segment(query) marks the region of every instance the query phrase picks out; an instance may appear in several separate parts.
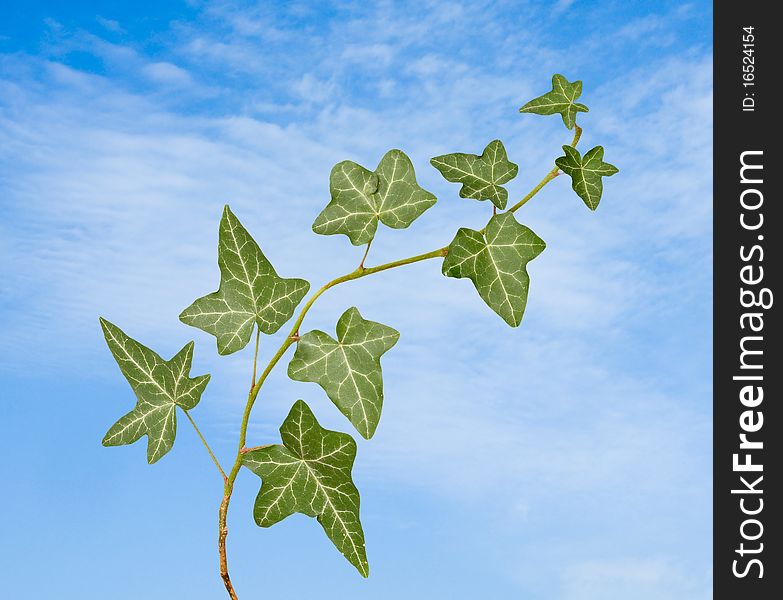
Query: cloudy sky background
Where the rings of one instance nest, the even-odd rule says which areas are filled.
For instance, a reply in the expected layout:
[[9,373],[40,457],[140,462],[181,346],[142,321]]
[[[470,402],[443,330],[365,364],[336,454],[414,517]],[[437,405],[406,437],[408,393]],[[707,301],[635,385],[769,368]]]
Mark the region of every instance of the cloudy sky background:
[[[212,372],[212,381],[193,415],[225,464],[232,458],[252,360],[250,350],[218,358],[213,338],[176,320],[183,307],[217,286],[216,243],[221,207],[228,202],[282,275],[306,278],[315,286],[356,267],[362,253],[343,236],[317,237],[309,227],[328,199],[328,173],[334,163],[348,158],[372,168],[388,148],[399,147],[412,156],[420,183],[439,197],[439,203],[403,232],[381,227],[368,262],[372,265],[443,246],[460,226],[480,228],[490,215],[488,204],[465,200],[427,164],[430,156],[457,151],[480,153],[488,141],[501,137],[520,172],[507,188],[517,200],[545,174],[571,136],[557,116],[519,115],[520,104],[548,90],[553,72],[584,81],[583,149],[599,144],[621,172],[607,181],[599,211],[590,213],[561,176],[516,215],[549,244],[530,267],[531,294],[523,325],[511,330],[481,302],[469,282],[443,278],[435,260],[347,284],[325,294],[304,324],[330,332],[348,305],[401,331],[401,342],[383,358],[386,400],[380,428],[371,442],[360,441],[355,477],[360,493],[372,576],[365,582],[335,550],[316,523],[299,514],[266,531],[253,525],[250,508],[259,483],[248,472],[241,475],[231,511],[229,549],[233,577],[242,597],[345,598],[705,599],[711,597],[711,3],[558,1],[554,2],[267,3],[227,2],[38,2],[35,8],[5,5],[0,11],[0,446],[7,491],[0,499],[7,521],[0,556],[3,594],[16,598],[217,598],[223,589],[216,572],[215,523],[221,482],[185,419],[173,451],[155,466],[146,466],[144,443],[106,450],[99,445],[104,431],[135,402],[102,340],[96,316],[103,315],[167,357],[195,338],[194,373]],[[271,443],[293,400],[304,398],[327,428],[351,430],[317,385],[290,382],[280,367],[258,398],[249,443]],[[264,337],[261,353],[268,358],[280,341]]]

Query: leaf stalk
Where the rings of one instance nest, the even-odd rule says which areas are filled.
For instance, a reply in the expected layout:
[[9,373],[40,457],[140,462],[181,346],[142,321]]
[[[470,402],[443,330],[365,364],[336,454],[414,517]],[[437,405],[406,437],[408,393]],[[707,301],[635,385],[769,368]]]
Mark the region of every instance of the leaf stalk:
[[223,478],[224,482],[227,480],[227,476],[222,468],[220,464],[207,442],[194,420],[188,411],[183,409],[183,411],[195,430],[202,443],[206,449],[210,457],[216,466]]

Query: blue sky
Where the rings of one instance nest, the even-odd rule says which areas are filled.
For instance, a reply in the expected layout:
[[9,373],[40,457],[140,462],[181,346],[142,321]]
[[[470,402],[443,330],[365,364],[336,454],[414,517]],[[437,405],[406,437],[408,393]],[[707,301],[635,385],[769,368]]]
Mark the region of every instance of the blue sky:
[[[324,295],[305,325],[329,331],[348,305],[401,331],[400,343],[383,358],[387,402],[378,432],[371,442],[360,441],[355,477],[360,492],[372,577],[363,581],[331,545],[316,523],[299,514],[266,531],[255,527],[250,514],[258,480],[247,472],[240,477],[230,516],[229,558],[240,597],[433,598],[698,600],[711,597],[711,3],[558,1],[552,2],[247,3],[243,2],[44,2],[0,7],[0,445],[6,489],[0,507],[7,518],[0,553],[2,595],[17,598],[219,598],[223,590],[216,574],[215,521],[221,488],[208,458],[184,419],[173,451],[156,465],[146,465],[144,444],[106,450],[99,441],[110,424],[133,405],[133,396],[103,343],[97,318],[101,314],[167,357],[195,338],[194,373],[212,372],[212,380],[194,416],[224,463],[232,457],[252,359],[249,350],[218,358],[212,338],[177,321],[180,310],[218,284],[215,250],[221,207],[229,203],[281,274],[320,283],[354,268],[362,252],[341,236],[315,236],[309,225],[328,199],[328,170],[346,158],[372,167],[387,149],[400,147],[413,158],[420,183],[440,198],[408,231],[381,230],[372,248],[371,265],[443,246],[460,226],[481,227],[488,204],[465,200],[428,165],[429,157],[452,151],[478,152],[493,138],[501,138],[521,172],[507,187],[517,199],[541,178],[570,137],[559,118],[518,114],[520,104],[547,90],[553,72],[584,81],[583,147],[601,144],[621,172],[605,182],[604,200],[593,215],[559,177],[517,215],[549,244],[531,267],[531,294],[523,325],[511,330],[482,303],[468,282],[443,278],[434,260],[339,287]],[[289,381],[281,368],[261,393],[250,429],[250,443],[276,442],[278,426],[297,397],[307,401],[325,426],[349,432],[349,426],[317,386]],[[269,357],[277,341],[264,338],[261,353]]]

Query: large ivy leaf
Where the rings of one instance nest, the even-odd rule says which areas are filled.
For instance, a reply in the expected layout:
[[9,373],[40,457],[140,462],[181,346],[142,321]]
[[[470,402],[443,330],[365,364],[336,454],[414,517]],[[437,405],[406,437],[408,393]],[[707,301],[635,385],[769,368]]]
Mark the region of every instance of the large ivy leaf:
[[530,101],[520,108],[520,112],[527,113],[533,113],[541,115],[561,114],[564,123],[569,130],[574,128],[576,121],[576,117],[579,112],[589,112],[588,107],[575,101],[582,95],[582,82],[578,80],[572,83],[560,74],[555,74],[552,79],[552,91],[549,92]]
[[399,229],[406,228],[425,211],[436,203],[436,197],[422,188],[417,183],[413,166],[409,158],[402,151],[394,149],[384,155],[375,171],[371,172],[353,161],[344,161],[335,165],[330,174],[331,201],[313,222],[313,231],[324,235],[345,234],[354,245],[367,244],[374,238],[379,221],[391,228]]
[[501,186],[515,177],[519,166],[509,161],[504,146],[500,140],[494,140],[488,144],[480,156],[471,154],[455,153],[433,157],[430,162],[443,176],[448,181],[462,184],[459,195],[464,198],[471,198],[483,201],[488,199],[500,209],[505,209],[509,192]]
[[583,156],[575,148],[566,145],[562,147],[566,155],[558,158],[555,162],[558,168],[571,177],[573,189],[591,210],[596,210],[601,199],[603,188],[601,177],[613,175],[619,171],[615,166],[603,161],[604,151],[603,147],[597,146],[590,150]]
[[306,403],[298,399],[280,429],[283,444],[267,446],[249,451],[243,455],[243,464],[262,479],[262,485],[254,505],[254,519],[259,526],[270,527],[294,513],[301,513],[316,518],[337,548],[365,578],[369,573],[363,530],[359,518],[359,493],[352,480],[351,473],[356,454],[356,444],[350,435],[322,428]]
[[338,321],[336,326],[337,340],[322,331],[317,330],[306,333],[298,340],[296,352],[288,368],[289,377],[297,381],[314,382],[321,386],[339,409],[366,439],[372,438],[379,421],[383,402],[383,387],[380,357],[397,343],[399,332],[383,324],[363,319],[357,308],[353,307],[345,311]]
[[215,336],[219,353],[223,355],[230,354],[244,348],[249,341],[255,324],[263,333],[272,334],[291,318],[296,307],[309,289],[309,283],[302,279],[280,278],[255,241],[227,205],[220,222],[218,252],[218,263],[221,275],[220,287],[217,291],[198,299],[180,314],[180,320],[187,324],[201,329]]
[[466,228],[460,228],[450,246],[442,268],[443,274],[450,277],[471,279],[482,299],[511,326],[519,326],[525,309],[529,285],[529,277],[526,270],[527,263],[538,256],[545,248],[545,243],[532,230],[516,221],[512,213],[508,212],[492,216],[484,233]]
[[167,362],[152,350],[126,335],[120,328],[101,317],[100,321],[107,344],[121,371],[131,386],[137,398],[137,403],[133,410],[118,420],[108,431],[102,441],[103,446],[116,446],[134,443],[144,435],[148,436],[147,457],[149,464],[155,463],[172,448],[176,434],[176,406],[188,411],[197,405],[210,378],[209,374],[189,378],[194,345],[191,341]]

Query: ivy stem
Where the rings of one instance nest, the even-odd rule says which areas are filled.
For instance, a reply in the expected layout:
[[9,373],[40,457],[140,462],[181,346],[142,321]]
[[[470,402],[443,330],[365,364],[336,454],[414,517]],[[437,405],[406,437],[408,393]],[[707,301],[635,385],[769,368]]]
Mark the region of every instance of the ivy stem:
[[242,465],[242,458],[245,452],[250,450],[246,448],[247,430],[251,411],[263,383],[291,345],[299,339],[299,329],[306,315],[317,299],[330,288],[342,283],[394,268],[434,258],[445,257],[448,253],[448,246],[430,252],[367,268],[361,266],[352,272],[332,280],[324,285],[312,295],[302,308],[290,332],[264,369],[250,390],[240,426],[239,445],[236,458],[231,470],[225,480],[224,493],[219,509],[218,530],[218,543],[220,562],[220,574],[230,598],[238,600],[229,575],[226,548],[226,541],[228,533],[227,522],[227,515],[234,484]]
[[[525,204],[539,192],[547,183],[555,178],[559,175],[559,169],[556,165],[529,193],[518,202],[508,209],[508,212],[513,213]],[[582,134],[582,128],[575,124],[575,131],[573,139],[570,145],[575,148]]]
[[228,479],[219,462],[214,454],[200,430],[192,417],[188,411],[183,409],[183,411],[195,430],[198,435],[200,439],[223,478],[224,482]]
[[[296,319],[289,334],[256,380],[256,372],[258,341],[257,337],[253,371],[253,384],[249,392],[241,423],[237,455],[231,470],[225,479],[224,494],[219,509],[219,532],[218,541],[220,561],[220,574],[231,600],[238,600],[229,575],[226,549],[227,529],[227,515],[234,484],[242,465],[243,455],[253,449],[265,447],[246,448],[247,432],[250,416],[260,389],[271,372],[289,348],[300,339],[299,330],[307,314],[318,298],[331,288],[337,285],[373,274],[398,267],[448,255],[448,246],[425,253],[371,267],[363,267],[370,249],[371,241],[367,246],[363,259],[356,270],[327,282],[312,295],[303,306]],[[559,174],[556,166],[521,200],[508,210],[514,212],[536,195],[545,185]],[[576,124],[572,146],[576,146],[583,130]]]

